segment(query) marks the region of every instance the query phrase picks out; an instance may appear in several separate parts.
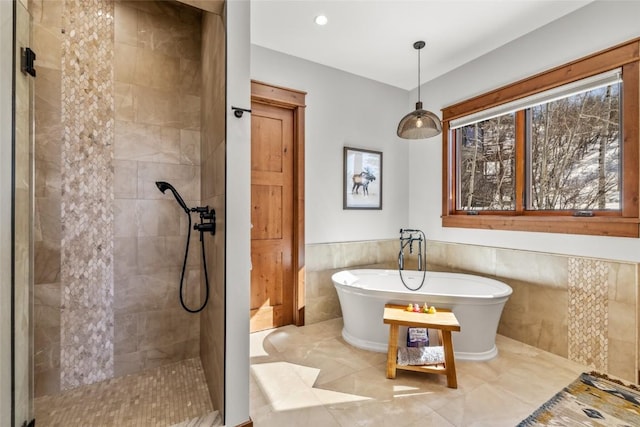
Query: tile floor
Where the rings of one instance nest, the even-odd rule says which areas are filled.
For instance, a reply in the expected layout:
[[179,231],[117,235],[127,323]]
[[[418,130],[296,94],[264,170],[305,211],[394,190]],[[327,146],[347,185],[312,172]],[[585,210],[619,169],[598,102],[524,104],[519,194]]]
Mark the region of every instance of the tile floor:
[[448,426],[515,426],[554,394],[573,381],[582,372],[590,369],[563,358],[502,336],[497,337],[499,356],[487,362],[456,362],[458,389],[447,389],[445,376],[399,371],[395,380],[385,379],[386,354],[363,351],[348,345],[341,337],[342,319],[336,319],[303,327],[288,326],[273,330],[251,334],[250,412],[255,427],[284,426],[324,427],[341,426],[403,427]]
[[140,427],[160,426],[191,427],[209,427],[222,425],[219,414],[213,410],[200,360],[195,358],[152,369],[136,374],[115,378],[95,384],[80,387],[55,395],[35,398],[36,425],[40,427],[113,427],[135,426]]
[[[502,336],[496,337],[500,355],[488,362],[456,362],[459,389],[446,388],[446,377],[399,371],[395,380],[385,379],[386,354],[363,351],[349,345],[341,338],[342,318],[299,328],[291,326],[251,334],[250,413],[255,426],[351,427],[356,426],[384,427],[515,426],[554,394],[588,368],[552,354]],[[35,400],[37,425],[46,427],[101,426],[152,426],[207,427],[220,425],[220,417],[213,413],[199,359],[191,359],[178,363],[76,389],[58,395],[39,398]]]

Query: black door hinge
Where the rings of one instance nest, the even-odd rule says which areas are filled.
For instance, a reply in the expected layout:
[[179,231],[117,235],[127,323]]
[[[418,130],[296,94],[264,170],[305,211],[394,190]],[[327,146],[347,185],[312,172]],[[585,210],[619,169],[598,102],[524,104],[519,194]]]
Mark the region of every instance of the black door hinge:
[[21,48],[21,54],[22,58],[21,67],[21,71],[34,77],[36,77],[36,71],[34,67],[34,62],[36,59],[36,55],[34,51],[27,47],[28,48]]

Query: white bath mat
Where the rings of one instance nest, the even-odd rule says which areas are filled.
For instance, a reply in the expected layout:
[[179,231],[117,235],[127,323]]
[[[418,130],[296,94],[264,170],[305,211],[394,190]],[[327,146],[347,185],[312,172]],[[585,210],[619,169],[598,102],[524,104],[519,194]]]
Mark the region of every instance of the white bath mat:
[[444,352],[442,346],[432,346],[430,347],[402,347],[398,348],[397,361],[397,365],[401,366],[414,365],[431,365],[444,363]]

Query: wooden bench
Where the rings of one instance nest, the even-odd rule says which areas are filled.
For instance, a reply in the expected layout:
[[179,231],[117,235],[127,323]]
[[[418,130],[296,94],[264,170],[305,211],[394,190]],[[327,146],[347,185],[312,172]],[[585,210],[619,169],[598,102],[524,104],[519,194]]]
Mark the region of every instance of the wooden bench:
[[[460,331],[460,326],[454,313],[440,309],[435,314],[419,313],[407,311],[405,306],[386,304],[383,317],[384,323],[390,325],[387,361],[387,378],[392,379],[396,377],[396,369],[447,375],[447,386],[451,388],[457,388],[457,383],[453,347],[451,336],[451,331]],[[445,359],[444,364],[434,365],[419,365],[397,366],[397,359],[398,335],[399,326],[435,329],[439,331]]]

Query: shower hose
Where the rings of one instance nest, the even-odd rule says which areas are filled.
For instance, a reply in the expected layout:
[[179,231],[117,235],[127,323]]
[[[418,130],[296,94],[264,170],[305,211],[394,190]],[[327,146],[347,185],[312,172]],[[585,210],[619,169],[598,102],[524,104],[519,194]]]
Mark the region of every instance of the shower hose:
[[205,279],[205,296],[204,301],[200,307],[196,309],[192,309],[187,306],[184,300],[183,292],[185,271],[188,257],[190,243],[192,222],[190,213],[188,211],[187,215],[189,220],[188,223],[187,238],[185,250],[185,254],[182,269],[180,283],[180,303],[185,310],[190,313],[197,313],[203,310],[207,303],[209,298],[209,283],[205,253],[205,248],[203,234],[202,230],[200,233],[200,237],[202,257]]

